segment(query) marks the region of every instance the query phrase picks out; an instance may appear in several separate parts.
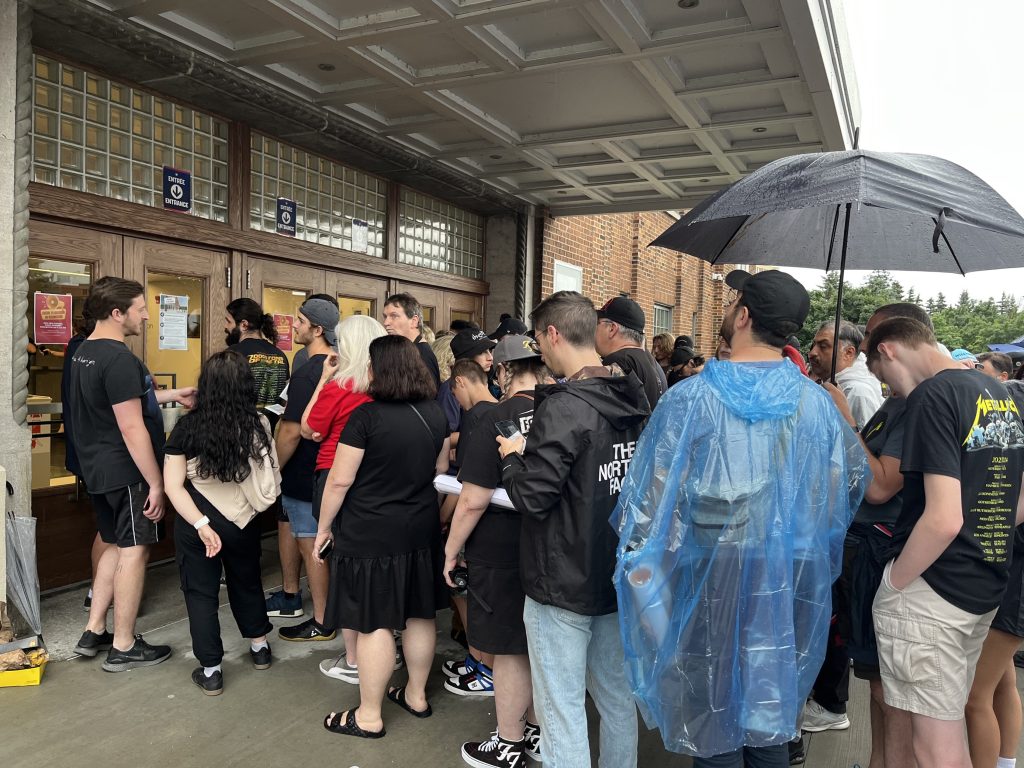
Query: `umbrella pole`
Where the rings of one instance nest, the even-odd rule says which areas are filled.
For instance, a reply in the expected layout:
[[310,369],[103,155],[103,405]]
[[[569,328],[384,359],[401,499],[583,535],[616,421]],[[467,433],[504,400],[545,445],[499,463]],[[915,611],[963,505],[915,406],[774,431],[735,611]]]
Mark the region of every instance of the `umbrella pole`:
[[840,339],[841,312],[842,308],[845,273],[850,225],[852,207],[852,203],[846,203],[846,207],[840,265],[840,274],[838,286],[833,342],[831,383],[836,385],[836,368]]

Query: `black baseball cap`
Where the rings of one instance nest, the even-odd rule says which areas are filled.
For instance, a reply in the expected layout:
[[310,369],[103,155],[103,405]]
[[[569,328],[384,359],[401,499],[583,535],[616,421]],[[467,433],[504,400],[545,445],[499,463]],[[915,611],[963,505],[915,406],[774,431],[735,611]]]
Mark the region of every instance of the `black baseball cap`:
[[454,335],[451,342],[451,350],[455,359],[472,358],[487,350],[493,349],[496,343],[492,340],[481,329],[469,328],[461,331]]
[[495,341],[499,341],[507,335],[525,335],[528,329],[524,321],[508,316],[502,318],[500,324],[489,337]]
[[743,293],[742,304],[748,308],[750,315],[768,330],[784,338],[796,333],[801,329],[810,309],[809,295],[804,287],[792,276],[778,270],[769,270],[752,275],[744,270],[733,270],[725,278],[726,285]]
[[599,319],[612,321],[638,332],[643,332],[645,325],[645,317],[643,311],[638,303],[626,297],[616,297],[609,300],[597,313]]
[[687,363],[694,358],[698,356],[694,349],[683,346],[679,346],[674,348],[671,356],[669,365],[672,366],[682,365]]

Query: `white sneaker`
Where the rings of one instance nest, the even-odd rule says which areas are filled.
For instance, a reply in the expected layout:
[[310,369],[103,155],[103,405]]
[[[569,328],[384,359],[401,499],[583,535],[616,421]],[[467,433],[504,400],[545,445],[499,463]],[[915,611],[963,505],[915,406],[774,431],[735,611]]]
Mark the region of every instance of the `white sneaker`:
[[850,728],[850,722],[846,714],[838,714],[830,712],[812,699],[806,702],[803,712],[802,731],[813,733],[829,730],[844,730]]
[[358,672],[358,668],[352,666],[348,664],[345,651],[337,657],[332,659],[326,659],[320,662],[319,669],[325,676],[348,683],[358,685],[359,681]]
[[[338,657],[326,659],[320,662],[319,669],[326,676],[348,683],[359,685],[358,668],[351,666],[348,662],[344,650]],[[404,665],[404,659],[396,652],[394,671],[400,670]]]

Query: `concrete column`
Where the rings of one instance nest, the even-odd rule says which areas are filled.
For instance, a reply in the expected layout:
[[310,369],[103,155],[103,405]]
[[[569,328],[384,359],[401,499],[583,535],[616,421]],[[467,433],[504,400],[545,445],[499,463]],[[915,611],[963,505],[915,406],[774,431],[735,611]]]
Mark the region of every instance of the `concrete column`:
[[[4,467],[7,479],[15,489],[15,497],[9,500],[17,514],[30,515],[30,436],[26,421],[25,401],[27,380],[26,363],[27,252],[28,246],[28,195],[29,155],[28,134],[31,117],[31,88],[30,11],[15,0],[0,0],[0,360],[6,361],[0,368],[0,466]],[[4,525],[0,525],[0,601],[6,600],[6,550],[3,538]]]
[[484,329],[489,333],[496,329],[501,313],[519,314],[514,304],[516,259],[516,218],[514,214],[489,216],[486,225],[485,278],[490,284],[490,293],[487,298],[484,322]]

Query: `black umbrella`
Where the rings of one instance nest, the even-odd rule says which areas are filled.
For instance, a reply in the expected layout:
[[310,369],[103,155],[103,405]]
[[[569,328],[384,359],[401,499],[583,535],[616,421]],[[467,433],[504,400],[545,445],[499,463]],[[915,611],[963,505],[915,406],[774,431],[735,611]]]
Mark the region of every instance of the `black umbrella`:
[[[933,156],[873,152],[855,149],[851,151],[798,155],[776,160],[706,199],[649,244],[693,255],[710,262],[833,269],[837,235],[842,236],[839,258],[840,277],[834,339],[838,339],[845,269],[880,269],[961,273],[1024,266],[1024,220],[1002,197],[978,177],[954,163]],[[833,346],[833,370],[838,345]]]

